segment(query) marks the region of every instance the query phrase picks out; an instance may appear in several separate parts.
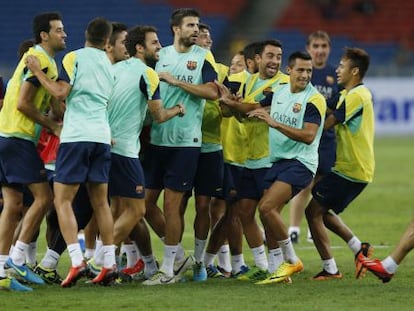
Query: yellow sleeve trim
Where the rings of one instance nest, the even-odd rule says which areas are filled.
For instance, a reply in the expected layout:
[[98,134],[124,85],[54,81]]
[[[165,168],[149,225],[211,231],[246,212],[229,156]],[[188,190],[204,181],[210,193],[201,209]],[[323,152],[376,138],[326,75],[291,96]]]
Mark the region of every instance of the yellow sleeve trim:
[[150,94],[148,94],[150,99],[153,95],[159,85],[159,79],[158,75],[152,68],[148,67],[145,73],[148,79],[149,85]]
[[75,74],[76,55],[74,52],[69,52],[71,53],[66,54],[62,61],[63,65],[63,68],[70,79],[70,83],[72,84]]
[[312,103],[318,110],[320,113],[323,119],[326,113],[326,101],[324,97],[324,96],[319,93],[315,93],[315,94],[311,96],[308,102]]

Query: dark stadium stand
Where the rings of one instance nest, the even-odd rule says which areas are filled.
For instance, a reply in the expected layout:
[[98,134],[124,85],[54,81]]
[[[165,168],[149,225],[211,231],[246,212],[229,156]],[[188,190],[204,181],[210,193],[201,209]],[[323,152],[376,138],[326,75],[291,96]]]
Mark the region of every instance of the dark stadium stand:
[[203,14],[208,15],[218,15],[223,16],[230,19],[237,15],[243,8],[246,4],[248,0],[235,0],[217,1],[195,0],[168,0],[167,2],[174,7],[195,7],[199,9]]
[[97,16],[102,16],[114,21],[119,21],[131,26],[138,24],[148,24],[156,26],[159,31],[158,35],[162,44],[167,45],[171,44],[172,37],[169,27],[169,20],[171,12],[177,7],[194,7],[200,10],[203,22],[211,25],[213,38],[218,42],[222,31],[246,4],[247,0],[208,1],[194,0],[190,1],[182,0],[108,0],[104,1],[98,0],[74,0],[69,2],[62,0],[39,0],[35,2],[31,0],[21,0],[17,1],[0,1],[0,19],[2,23],[0,30],[0,71],[5,77],[14,67],[17,60],[17,49],[21,41],[32,37],[31,30],[31,23],[34,16],[40,12],[57,10],[62,13],[66,32],[68,33],[67,44],[68,51],[83,46],[84,40],[84,30],[89,20]]
[[[119,0],[73,0],[69,2],[62,0],[21,0],[17,1],[0,1],[0,19],[2,23],[0,30],[0,72],[6,77],[12,72],[17,60],[17,49],[21,41],[31,37],[31,22],[34,15],[41,12],[53,10],[60,11],[63,15],[65,28],[68,34],[67,43],[68,50],[76,49],[84,44],[83,32],[88,21],[95,16],[103,16],[111,20],[124,22],[129,26],[140,24],[150,24],[158,27],[160,40],[163,45],[170,45],[172,38],[168,23],[171,12],[177,7],[195,7],[202,13],[202,22],[211,25],[216,48],[220,41],[234,39],[225,35],[234,20],[250,2],[246,0]],[[278,38],[284,43],[285,56],[291,51],[304,48],[307,34],[318,29],[325,29],[331,34],[333,46],[331,62],[336,63],[342,52],[342,46],[356,45],[366,48],[371,55],[373,65],[387,68],[396,62],[397,57],[402,67],[408,59],[413,59],[414,43],[414,20],[411,15],[414,11],[414,1],[398,0],[371,0],[376,4],[374,14],[364,14],[353,10],[353,4],[360,0],[292,0],[284,13],[274,24],[274,28],[262,37]],[[323,11],[318,3],[332,1],[338,4],[330,8],[330,12]]]
[[388,64],[394,60],[400,48],[400,43],[405,39],[407,48],[414,50],[414,20],[412,16],[414,5],[414,1],[396,0],[391,1],[381,0],[372,1],[375,5],[373,13],[364,13],[355,9],[354,5],[359,0],[336,0],[336,5],[329,7],[319,5],[330,1],[306,0],[292,0],[290,5],[279,20],[275,21],[275,29],[269,34],[275,38],[280,38],[287,50],[302,48],[308,33],[319,29],[326,30],[331,36],[334,49],[331,56],[332,60],[338,60],[344,46],[356,45],[366,49],[370,53],[373,65],[381,65]]

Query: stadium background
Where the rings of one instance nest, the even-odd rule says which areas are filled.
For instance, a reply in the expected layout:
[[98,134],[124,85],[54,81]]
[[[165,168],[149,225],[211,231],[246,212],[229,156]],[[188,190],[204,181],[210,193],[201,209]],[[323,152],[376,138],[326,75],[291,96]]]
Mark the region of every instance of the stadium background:
[[[271,0],[137,0],[15,0],[0,2],[0,73],[7,82],[11,75],[17,62],[17,49],[21,41],[32,37],[31,26],[33,16],[44,11],[56,10],[62,13],[65,29],[68,34],[67,43],[67,51],[82,47],[84,42],[84,29],[91,18],[98,16],[104,16],[110,20],[122,22],[130,26],[138,24],[149,24],[158,27],[160,40],[163,45],[171,45],[172,37],[168,23],[171,12],[177,7],[194,7],[200,10],[203,22],[211,25],[214,42],[213,51],[218,61],[228,64],[233,54],[242,48],[245,43],[266,38],[276,38],[283,42],[284,50],[284,66],[288,55],[295,50],[304,49],[307,34],[318,29],[326,30],[331,36],[332,48],[330,63],[337,65],[344,46],[358,46],[367,50],[371,57],[371,66],[368,72],[367,86],[372,86],[376,104],[377,134],[414,134],[414,94],[412,90],[414,71],[414,20],[411,15],[414,11],[414,2],[403,0]],[[64,53],[57,55],[58,65]]]

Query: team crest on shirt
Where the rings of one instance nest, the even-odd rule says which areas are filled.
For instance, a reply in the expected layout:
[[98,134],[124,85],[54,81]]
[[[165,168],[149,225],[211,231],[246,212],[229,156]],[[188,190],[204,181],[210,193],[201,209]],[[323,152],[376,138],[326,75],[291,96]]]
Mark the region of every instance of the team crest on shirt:
[[326,76],[326,82],[331,85],[335,83],[335,78],[332,76]]
[[137,185],[135,190],[137,194],[143,193],[144,189],[145,188],[141,185]]
[[197,67],[197,62],[195,61],[188,61],[187,64],[187,69],[191,70],[195,70]]
[[293,106],[292,112],[293,111],[295,113],[297,113],[301,111],[302,104],[298,103],[295,103]]

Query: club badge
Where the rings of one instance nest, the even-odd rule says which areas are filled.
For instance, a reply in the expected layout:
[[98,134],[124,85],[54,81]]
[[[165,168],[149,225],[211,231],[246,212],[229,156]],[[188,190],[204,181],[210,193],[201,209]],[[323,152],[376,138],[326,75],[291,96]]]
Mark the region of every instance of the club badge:
[[190,70],[195,70],[197,67],[197,62],[195,61],[188,61],[187,64],[187,68]]
[[293,111],[295,113],[297,113],[301,111],[302,104],[298,103],[295,103],[293,106],[292,112]]

